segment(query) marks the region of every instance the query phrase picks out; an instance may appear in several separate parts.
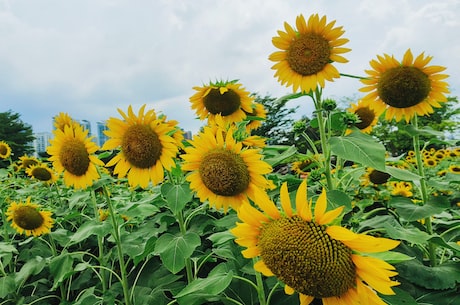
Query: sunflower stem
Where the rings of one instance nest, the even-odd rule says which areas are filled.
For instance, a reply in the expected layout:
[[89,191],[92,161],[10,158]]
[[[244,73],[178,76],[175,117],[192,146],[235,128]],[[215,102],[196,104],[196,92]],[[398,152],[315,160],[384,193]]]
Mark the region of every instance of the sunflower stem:
[[[186,270],[187,278],[188,283],[191,283],[194,279],[193,273],[192,270],[192,263],[190,257],[187,257],[185,260],[185,266]],[[182,211],[179,211],[176,216],[176,218],[178,221],[180,229],[182,236],[185,236],[187,232],[187,230]]]
[[318,127],[320,135],[320,139],[322,152],[324,156],[324,165],[323,163],[325,178],[326,176],[327,190],[334,190],[331,174],[331,157],[329,148],[327,144],[328,138],[326,131],[326,123],[324,120],[323,113],[321,96],[322,90],[317,88],[314,95],[310,95],[313,99],[317,115],[318,123]]
[[113,228],[113,236],[115,240],[117,247],[117,251],[119,262],[121,277],[121,282],[125,301],[125,305],[131,305],[129,290],[129,286],[128,282],[126,269],[122,247],[118,223],[115,215],[110,196],[106,187],[103,185],[103,192],[106,199]]
[[[257,291],[259,302],[260,305],[267,305],[266,300],[264,285],[261,273],[256,271],[255,273],[257,286]],[[256,261],[254,258],[253,261],[254,265],[256,262]]]
[[[418,133],[415,133],[413,137],[414,152],[415,152],[418,173],[421,178],[420,181],[420,188],[423,205],[427,204],[428,200],[428,194],[427,187],[422,158],[420,150],[420,138]],[[436,266],[436,246],[433,242],[428,242],[429,259],[431,266]],[[428,234],[432,235],[433,233],[431,218],[430,216],[425,218],[425,226]],[[418,120],[417,115],[414,115],[412,121],[413,127],[414,125],[415,130],[418,130]]]
[[[98,235],[97,234],[98,250],[98,259],[99,263],[101,266],[105,266],[104,254],[103,245],[103,237]],[[100,221],[100,218],[98,216],[99,212],[98,210],[96,197],[95,192],[93,189],[91,192],[91,197],[93,205],[94,213],[96,220],[96,221]],[[107,290],[106,279],[106,272],[102,269],[101,274],[102,293],[105,294],[106,290]]]

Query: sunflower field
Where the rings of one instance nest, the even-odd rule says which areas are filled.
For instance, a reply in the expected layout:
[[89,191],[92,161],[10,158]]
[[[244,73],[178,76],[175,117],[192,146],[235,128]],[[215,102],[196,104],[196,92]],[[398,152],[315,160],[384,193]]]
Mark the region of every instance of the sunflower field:
[[[345,29],[314,13],[306,19],[299,14],[294,26],[286,23],[272,40],[276,51],[269,56],[278,81],[293,91],[282,99],[309,97],[316,110],[311,125],[319,134],[319,141],[304,135],[309,147],[307,153],[300,153],[295,146],[266,145],[267,138],[250,134],[262,125],[267,114],[263,106],[237,81],[217,81],[194,87],[189,103],[204,127],[190,139],[185,139],[180,124],[144,105],[139,108],[118,109],[119,117],[106,118],[108,140],[99,148],[85,129],[66,113],[56,113],[47,159],[24,155],[13,162],[11,144],[0,138],[0,156],[9,166],[0,169],[0,305],[92,304],[159,305],[239,304],[410,305],[460,305],[460,148],[437,131],[419,125],[418,117],[428,116],[448,101],[449,90],[444,66],[430,65],[432,57],[407,50],[401,59],[385,53],[372,59],[364,77],[341,74],[335,64],[347,64]],[[370,133],[379,120],[404,122],[413,140],[413,149],[395,157]],[[342,77],[352,77],[363,84],[361,99],[344,111],[322,96],[327,84]]]

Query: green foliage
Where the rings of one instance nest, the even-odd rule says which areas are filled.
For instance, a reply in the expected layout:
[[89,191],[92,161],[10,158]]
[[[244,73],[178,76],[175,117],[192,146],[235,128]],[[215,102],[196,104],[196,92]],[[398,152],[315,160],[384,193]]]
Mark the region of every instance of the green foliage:
[[[34,139],[32,130],[31,126],[22,122],[20,118],[20,114],[13,112],[10,110],[6,112],[0,112],[0,141],[4,141],[11,147],[12,153],[12,160],[16,160],[20,157],[26,154],[30,154],[33,152],[33,148],[31,144]],[[5,167],[7,163],[0,161],[0,167]]]

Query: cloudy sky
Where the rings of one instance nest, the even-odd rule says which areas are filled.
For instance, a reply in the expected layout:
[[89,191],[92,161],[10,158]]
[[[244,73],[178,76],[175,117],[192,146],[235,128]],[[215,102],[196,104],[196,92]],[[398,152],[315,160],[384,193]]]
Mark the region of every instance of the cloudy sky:
[[[452,96],[460,96],[460,0],[387,0],[383,1],[361,0],[335,1],[317,0],[98,0],[0,0],[0,113],[9,110],[20,113],[23,121],[32,125],[34,132],[51,131],[52,117],[60,112],[66,112],[75,119],[86,119],[93,123],[113,117],[119,117],[116,108],[126,111],[130,104],[137,110],[143,103],[177,121],[184,130],[196,131],[201,126],[190,106],[189,97],[194,94],[193,86],[199,86],[212,80],[238,79],[248,91],[277,98],[291,92],[273,78],[272,64],[267,58],[275,49],[270,41],[285,21],[293,25],[297,15],[302,14],[306,17],[315,13],[326,15],[329,21],[334,20],[346,30],[344,37],[351,41],[346,45],[353,50],[345,55],[350,63],[336,65],[340,72],[363,76],[371,60],[378,54],[389,53],[400,59],[409,47],[415,55],[423,52],[434,57],[430,64],[446,66]],[[332,83],[326,83],[325,96],[338,99],[363,96],[358,91],[362,84],[355,79],[342,78]],[[301,105],[298,115],[311,113],[311,102],[305,98],[287,105],[292,106]]]

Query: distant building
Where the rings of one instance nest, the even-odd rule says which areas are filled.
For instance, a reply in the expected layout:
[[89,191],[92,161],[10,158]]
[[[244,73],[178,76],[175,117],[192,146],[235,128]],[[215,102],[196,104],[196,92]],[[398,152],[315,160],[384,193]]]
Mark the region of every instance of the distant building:
[[48,132],[39,132],[41,133],[35,133],[34,135],[35,139],[33,142],[34,152],[34,156],[39,158],[40,154],[42,154],[46,153],[46,150],[48,146],[50,146],[49,140],[52,139],[52,133]]
[[91,136],[92,135],[91,128],[91,123],[87,120],[77,120],[78,123],[82,126],[84,130],[88,130],[88,136]]
[[97,142],[96,144],[100,147],[102,147],[104,143],[108,140],[108,138],[104,133],[104,131],[108,129],[106,123],[101,121],[96,123],[97,129]]

